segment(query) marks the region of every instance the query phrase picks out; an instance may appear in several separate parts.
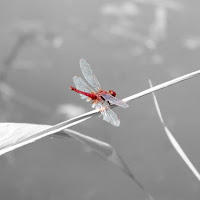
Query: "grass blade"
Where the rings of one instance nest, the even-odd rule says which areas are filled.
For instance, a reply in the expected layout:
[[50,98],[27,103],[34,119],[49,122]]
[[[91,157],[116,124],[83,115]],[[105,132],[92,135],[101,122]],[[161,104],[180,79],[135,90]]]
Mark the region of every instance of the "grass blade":
[[[177,152],[189,168],[199,181],[200,181],[200,175],[196,168],[195,167],[184,152],[180,145],[179,144],[176,140],[172,133],[169,130],[165,124],[161,113],[157,99],[154,92],[152,93],[153,95],[154,103],[160,120],[169,139],[171,143]],[[149,82],[151,88],[152,86],[151,80],[150,79]]]
[[[1,133],[5,133],[4,134],[9,132],[9,136],[13,138],[11,139],[5,140],[4,137],[0,136],[0,149],[0,156],[6,153],[16,149],[25,145],[29,144],[47,136],[57,133],[74,125],[82,122],[90,118],[99,112],[96,110],[94,110],[87,113],[71,119],[60,123],[53,126],[46,126],[45,130],[41,124],[41,129],[38,125],[38,127],[32,127],[33,129],[32,133],[29,132],[31,130],[25,128],[24,130],[21,126],[21,129],[16,129],[12,126],[10,130],[8,132],[9,123],[1,123],[6,125],[4,127],[0,127],[0,134],[1,136]],[[20,138],[16,135],[19,134]],[[17,122],[16,124],[15,122],[16,126],[17,128]],[[20,136],[21,132],[22,136]],[[27,132],[28,131],[28,134],[26,134]]]
[[158,85],[143,91],[134,95],[127,97],[123,99],[124,102],[128,102],[141,97],[151,93],[165,88],[173,85],[183,81],[194,77],[200,74],[200,70],[196,70],[198,71],[195,71],[191,73],[184,75],[174,79]]

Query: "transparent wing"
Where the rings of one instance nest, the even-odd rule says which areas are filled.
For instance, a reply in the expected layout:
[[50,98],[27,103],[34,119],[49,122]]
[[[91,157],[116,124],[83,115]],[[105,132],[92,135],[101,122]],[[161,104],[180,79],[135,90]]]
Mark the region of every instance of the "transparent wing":
[[113,125],[118,127],[120,124],[120,120],[116,114],[107,106],[105,104],[99,103],[100,104],[95,104],[94,108],[95,106],[95,108],[100,109],[100,111],[103,117],[103,121],[104,120]]
[[[73,81],[77,89],[82,91],[85,92],[90,93],[94,91],[86,84],[82,78],[78,76],[74,76],[73,79]],[[81,98],[83,99],[88,98],[88,97],[82,94],[80,94]]]
[[85,78],[96,91],[98,91],[100,89],[100,85],[97,79],[93,73],[92,70],[86,60],[82,59],[80,59],[80,66],[82,73]]
[[125,108],[126,108],[130,105],[127,104],[121,100],[120,100],[109,94],[103,94],[102,96],[105,100],[111,104],[112,104]]
[[104,107],[102,111],[101,110],[102,117],[103,115],[103,120],[107,121],[107,122],[112,124],[113,125],[118,127],[120,125],[120,121],[117,115],[108,107]]

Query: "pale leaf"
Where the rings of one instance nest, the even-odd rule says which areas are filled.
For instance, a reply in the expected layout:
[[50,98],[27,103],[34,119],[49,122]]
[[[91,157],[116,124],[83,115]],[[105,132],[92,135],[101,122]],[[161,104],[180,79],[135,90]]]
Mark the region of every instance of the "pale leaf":
[[[167,135],[171,143],[177,152],[184,161],[186,164],[190,169],[199,181],[200,181],[200,175],[196,168],[195,167],[184,152],[180,145],[179,144],[176,140],[172,133],[169,130],[165,124],[161,113],[157,99],[155,95],[155,93],[151,93],[153,94],[154,103],[160,120],[164,128],[165,132]],[[152,86],[151,80],[150,79],[149,82],[151,88]]]
[[[70,137],[78,141],[87,146],[96,152],[104,158],[109,161],[113,164],[118,167],[130,178],[136,183],[143,192],[147,195],[150,200],[154,199],[153,198],[149,193],[145,191],[144,186],[139,182],[141,181],[137,180],[127,165],[122,158],[115,150],[112,146],[107,143],[101,141],[96,139],[79,133],[75,131],[68,129],[64,129],[66,130],[61,131],[56,135],[63,138],[68,138]],[[14,150],[14,147],[19,147],[18,145],[22,144],[22,143],[27,141],[25,140],[30,140],[34,135],[45,130],[50,130],[51,126],[47,125],[28,124],[20,123],[0,123],[0,155],[1,155],[12,150]]]

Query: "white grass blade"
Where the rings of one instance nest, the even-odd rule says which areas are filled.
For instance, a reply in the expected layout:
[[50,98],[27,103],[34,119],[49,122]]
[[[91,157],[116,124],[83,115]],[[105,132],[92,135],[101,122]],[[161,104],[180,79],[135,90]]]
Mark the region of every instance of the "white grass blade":
[[[93,150],[105,159],[109,161],[113,164],[118,167],[130,178],[135,182],[138,186],[149,198],[151,200],[153,199],[151,195],[147,192],[145,191],[144,186],[139,182],[141,181],[137,180],[127,165],[121,157],[115,150],[112,146],[107,143],[101,141],[94,138],[90,137],[69,129],[65,129],[64,131],[61,131],[57,134],[62,138],[69,139],[69,136],[70,137],[78,141],[87,146],[91,149]],[[0,133],[1,137],[0,144],[0,149],[1,154],[9,151],[11,146],[14,144],[19,144],[23,141],[25,141],[37,133],[37,132],[52,128],[48,125],[26,124],[22,123],[0,123]]]
[[[200,182],[200,175],[196,168],[195,167],[184,152],[183,150],[176,140],[173,135],[169,130],[165,124],[159,107],[157,99],[154,92],[152,93],[153,95],[154,103],[160,120],[169,139],[171,143],[177,152],[183,160],[193,173]],[[152,86],[152,84],[150,79],[149,82],[151,88]]]
[[[0,127],[0,156],[6,153],[16,149],[25,145],[29,144],[47,136],[52,135],[61,131],[74,125],[82,122],[90,118],[94,115],[98,113],[97,109],[92,111],[87,113],[71,119],[60,123],[53,126],[46,126],[46,130],[43,125],[40,129],[39,124],[36,128],[34,125],[32,133],[31,131],[30,133],[30,127],[26,126],[19,128],[18,123],[14,123],[16,124],[16,129],[12,124],[10,131],[9,128],[9,123],[1,123],[5,125]],[[8,136],[5,135],[8,134]]]
[[191,73],[187,74],[172,80],[166,82],[153,87],[136,94],[125,98],[121,100],[125,101],[123,102],[128,102],[133,100],[139,98],[148,94],[156,91],[170,86],[176,84],[180,82],[191,78],[200,74],[200,70],[196,71],[195,71]]

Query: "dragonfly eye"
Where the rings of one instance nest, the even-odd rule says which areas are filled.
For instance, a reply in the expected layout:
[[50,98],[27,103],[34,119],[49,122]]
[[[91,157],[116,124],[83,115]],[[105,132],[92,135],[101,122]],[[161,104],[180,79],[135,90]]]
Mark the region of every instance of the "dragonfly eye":
[[112,90],[109,90],[109,93],[113,96],[115,97],[116,96],[116,92]]

